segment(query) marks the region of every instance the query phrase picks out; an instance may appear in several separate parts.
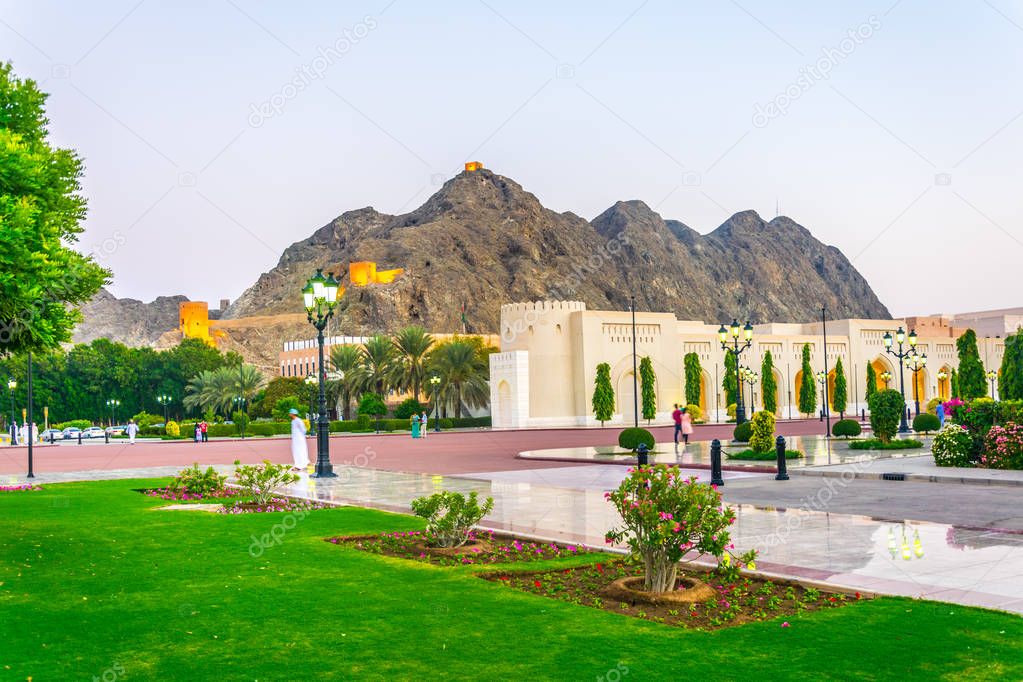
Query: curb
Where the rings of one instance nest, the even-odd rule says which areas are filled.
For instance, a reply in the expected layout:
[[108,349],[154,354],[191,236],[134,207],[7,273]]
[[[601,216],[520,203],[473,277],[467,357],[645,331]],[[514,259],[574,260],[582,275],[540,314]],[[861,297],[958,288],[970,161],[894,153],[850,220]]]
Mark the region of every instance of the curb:
[[789,469],[789,475],[811,476],[848,479],[848,474],[853,473],[852,479],[871,480],[889,480],[901,482],[934,483],[988,486],[1023,487],[1023,479],[999,479],[964,477],[948,475],[922,474],[895,472],[894,476],[902,476],[902,478],[891,478],[893,472],[852,472],[848,470],[839,471],[808,468]]

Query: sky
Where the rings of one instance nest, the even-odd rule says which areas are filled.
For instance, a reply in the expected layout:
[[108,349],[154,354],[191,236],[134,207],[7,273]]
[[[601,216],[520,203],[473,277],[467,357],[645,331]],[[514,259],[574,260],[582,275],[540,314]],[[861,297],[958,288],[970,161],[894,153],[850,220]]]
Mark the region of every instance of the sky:
[[641,199],[662,215],[707,233],[740,210],[787,215],[844,252],[895,316],[1021,306],[1018,266],[1023,258],[1019,150],[1023,145],[1023,0],[865,0],[855,3],[735,1],[534,2],[530,0],[292,2],[233,0],[186,1],[1,2],[0,56],[50,94],[48,112],[53,142],[77,149],[87,165],[82,185],[90,210],[79,246],[114,271],[113,294],[146,300],[179,293],[198,300],[233,299],[276,263],[284,249],[347,210],[370,206],[388,214],[411,211],[472,159],[520,183],[549,208],[593,218],[618,200]]

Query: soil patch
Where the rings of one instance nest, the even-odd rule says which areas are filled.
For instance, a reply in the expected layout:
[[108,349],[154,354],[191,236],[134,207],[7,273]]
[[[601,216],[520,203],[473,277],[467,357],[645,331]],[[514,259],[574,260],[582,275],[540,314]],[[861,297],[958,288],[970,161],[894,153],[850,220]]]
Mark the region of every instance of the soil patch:
[[860,593],[848,594],[824,591],[787,581],[774,581],[752,575],[742,574],[738,576],[686,566],[685,574],[680,576],[682,589],[678,597],[671,593],[651,594],[642,592],[642,566],[627,560],[614,559],[588,566],[537,572],[499,572],[480,574],[481,578],[538,595],[673,626],[700,629],[715,629],[795,615],[800,613],[838,607],[863,598]]

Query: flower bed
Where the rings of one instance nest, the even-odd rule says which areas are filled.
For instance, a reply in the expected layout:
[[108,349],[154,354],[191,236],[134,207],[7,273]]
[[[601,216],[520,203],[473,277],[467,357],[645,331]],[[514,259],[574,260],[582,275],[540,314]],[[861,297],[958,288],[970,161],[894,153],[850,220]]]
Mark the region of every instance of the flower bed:
[[[640,592],[634,597],[620,586],[635,577],[641,590],[643,572],[642,565],[619,559],[614,559],[607,562],[581,567],[534,573],[481,573],[482,578],[534,594],[678,627],[715,629],[836,607],[861,599],[860,592],[852,595],[824,592],[795,583],[770,581],[751,576],[729,577],[718,571],[703,572],[691,570],[677,581],[684,588],[677,591],[681,598],[674,598],[675,593],[666,593],[653,601]],[[685,602],[686,590],[700,590],[695,601]],[[786,620],[779,626],[789,627]]]
[[287,497],[274,497],[263,503],[256,502],[246,499],[225,504],[218,512],[224,514],[237,514],[283,512],[306,511],[324,509],[333,506],[325,503]]
[[0,492],[22,492],[39,491],[43,489],[41,487],[28,483],[23,484],[5,485],[0,485]]
[[142,490],[144,495],[165,500],[178,501],[205,501],[213,499],[236,498],[243,496],[243,490],[236,488],[224,488],[212,491],[208,493],[193,493],[186,489],[181,489],[175,490],[169,487],[164,488]]
[[498,535],[486,530],[474,530],[469,532],[469,542],[465,545],[455,548],[430,547],[428,533],[421,531],[393,532],[370,536],[332,537],[325,540],[330,543],[349,546],[367,552],[443,565],[469,565],[528,562],[561,558],[588,553],[585,548],[574,545],[565,545],[524,541],[512,537]]

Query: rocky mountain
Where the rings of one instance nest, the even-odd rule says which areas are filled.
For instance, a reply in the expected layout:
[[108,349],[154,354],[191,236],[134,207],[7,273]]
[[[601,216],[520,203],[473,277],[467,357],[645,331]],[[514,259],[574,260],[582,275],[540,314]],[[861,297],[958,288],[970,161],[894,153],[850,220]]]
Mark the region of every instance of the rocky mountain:
[[73,343],[88,343],[97,338],[106,338],[132,346],[153,345],[164,332],[178,327],[180,302],[189,300],[184,296],[162,296],[149,303],[129,298],[117,298],[102,288],[92,300],[81,308],[83,319],[72,336]]
[[739,213],[705,236],[680,222],[664,219],[640,201],[619,202],[590,222],[574,214],[552,212],[514,181],[487,170],[460,173],[413,212],[392,217],[368,207],[345,213],[287,249],[276,267],[264,275],[224,312],[224,318],[302,312],[301,288],[316,268],[343,273],[350,261],[376,261],[381,268],[405,267],[405,274],[392,284],[358,288],[350,287],[341,305],[340,328],[343,333],[396,328],[415,323],[434,331],[459,331],[464,302],[469,331],[497,331],[501,303],[543,299],[582,300],[592,309],[624,309],[632,292],[640,309],[675,312],[680,318],[713,322],[747,317],[754,322],[815,320],[823,303],[833,317],[889,318],[889,312],[840,250],[818,242],[806,228],[783,216],[767,222],[751,210]]

